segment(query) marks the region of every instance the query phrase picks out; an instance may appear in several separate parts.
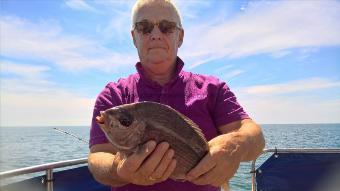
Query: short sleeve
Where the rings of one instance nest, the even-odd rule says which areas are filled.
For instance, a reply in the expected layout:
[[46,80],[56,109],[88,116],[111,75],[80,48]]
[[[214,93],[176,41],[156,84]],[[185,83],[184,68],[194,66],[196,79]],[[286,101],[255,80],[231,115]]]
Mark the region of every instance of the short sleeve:
[[218,84],[217,94],[213,115],[213,117],[216,127],[220,127],[220,126],[228,124],[232,122],[244,119],[250,118],[241,105],[239,104],[235,95],[230,89],[227,85],[227,84],[223,82]]
[[91,126],[89,143],[89,147],[94,146],[92,145],[99,144],[108,143],[108,141],[104,133],[99,126],[96,121],[96,117],[100,115],[100,112],[118,105],[121,105],[121,95],[119,89],[117,89],[114,83],[109,83],[102,91],[97,97],[96,101],[94,106],[92,119]]

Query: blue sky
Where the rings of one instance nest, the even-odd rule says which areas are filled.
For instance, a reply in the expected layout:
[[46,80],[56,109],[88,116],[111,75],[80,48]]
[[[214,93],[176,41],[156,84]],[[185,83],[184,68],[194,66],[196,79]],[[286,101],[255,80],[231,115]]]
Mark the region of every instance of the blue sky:
[[[178,54],[185,62],[185,70],[215,76],[227,82],[245,108],[254,120],[261,123],[335,123],[340,121],[340,1],[315,0],[297,1],[224,1],[175,0],[180,12],[185,32],[184,43]],[[1,126],[89,125],[96,96],[109,81],[114,81],[136,71],[134,67],[138,57],[130,36],[131,22],[130,11],[134,1],[102,0],[67,0],[63,1],[27,0],[1,0],[0,39],[1,87]]]

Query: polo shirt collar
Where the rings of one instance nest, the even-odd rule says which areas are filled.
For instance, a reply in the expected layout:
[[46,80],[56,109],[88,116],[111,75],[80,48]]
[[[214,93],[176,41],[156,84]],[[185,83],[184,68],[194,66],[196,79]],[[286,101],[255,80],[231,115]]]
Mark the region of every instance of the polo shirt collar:
[[[141,80],[142,80],[147,84],[156,87],[161,87],[161,85],[156,82],[151,80],[146,77],[144,68],[142,66],[141,62],[137,62],[135,66],[139,75]],[[168,83],[163,86],[166,86],[171,85],[173,83],[179,78],[180,74],[181,73],[184,66],[184,62],[177,56],[176,60],[175,73]]]

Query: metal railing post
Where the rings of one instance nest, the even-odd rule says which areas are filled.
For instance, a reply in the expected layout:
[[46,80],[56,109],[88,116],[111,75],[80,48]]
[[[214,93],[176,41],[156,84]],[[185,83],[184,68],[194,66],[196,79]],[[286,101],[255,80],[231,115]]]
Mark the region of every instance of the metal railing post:
[[46,185],[47,191],[53,191],[53,180],[54,182],[53,177],[53,169],[47,169],[46,172],[46,178],[45,182],[46,180]]
[[255,167],[256,169],[255,162],[256,164],[256,159],[252,161],[251,171],[252,175],[252,191],[256,191],[256,171]]

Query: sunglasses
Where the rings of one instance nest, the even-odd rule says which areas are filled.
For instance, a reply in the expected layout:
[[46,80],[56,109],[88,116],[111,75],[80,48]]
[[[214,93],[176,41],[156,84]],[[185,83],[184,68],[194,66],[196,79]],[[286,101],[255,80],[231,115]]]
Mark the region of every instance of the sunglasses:
[[166,20],[162,20],[156,23],[151,22],[147,20],[143,20],[139,22],[137,22],[135,23],[134,28],[135,29],[139,32],[144,34],[148,34],[151,33],[154,28],[155,24],[159,29],[162,33],[166,34],[173,33],[176,28],[181,29],[181,27],[175,22],[168,21]]

